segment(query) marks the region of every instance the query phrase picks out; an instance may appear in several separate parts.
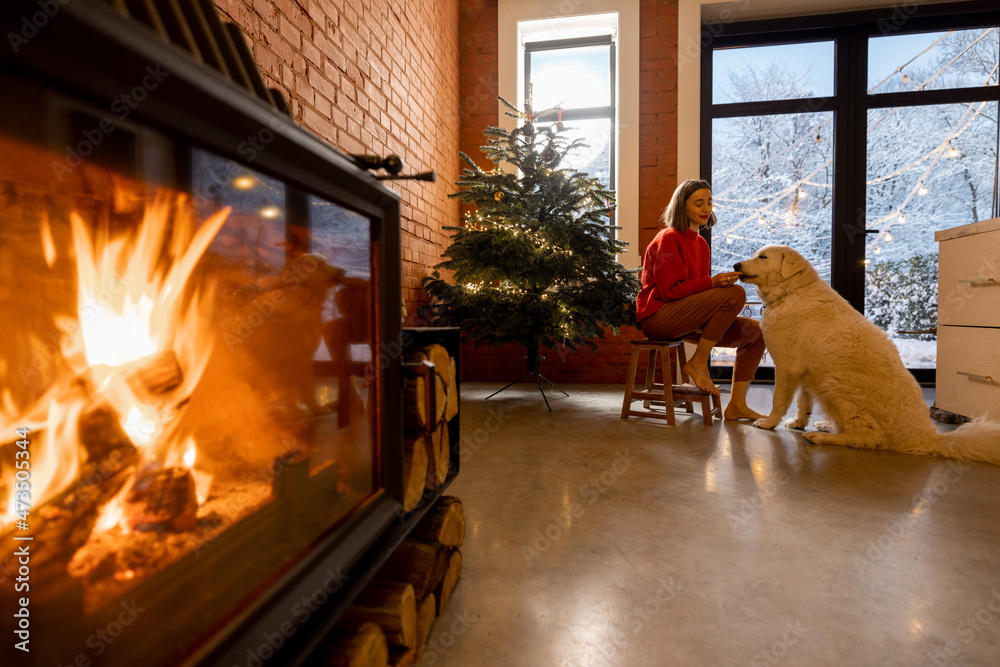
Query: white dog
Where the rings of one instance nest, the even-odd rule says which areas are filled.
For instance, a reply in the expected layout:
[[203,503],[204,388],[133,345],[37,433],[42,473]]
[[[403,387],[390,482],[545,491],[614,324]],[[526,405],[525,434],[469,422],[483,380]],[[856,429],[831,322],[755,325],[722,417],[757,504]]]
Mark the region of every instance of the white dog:
[[785,415],[797,388],[797,416],[785,424],[787,428],[803,429],[808,423],[814,397],[822,404],[830,420],[815,423],[822,432],[805,432],[804,437],[814,443],[888,449],[915,454],[929,454],[1000,463],[1000,424],[978,420],[949,433],[939,434],[931,420],[919,386],[905,366],[888,335],[864,317],[822,280],[801,254],[786,246],[772,245],[760,249],[751,259],[735,264],[734,269],[742,273],[741,280],[755,285],[764,307],[761,324],[766,345],[775,362],[775,388],[770,415],[753,423],[759,428],[774,429]]

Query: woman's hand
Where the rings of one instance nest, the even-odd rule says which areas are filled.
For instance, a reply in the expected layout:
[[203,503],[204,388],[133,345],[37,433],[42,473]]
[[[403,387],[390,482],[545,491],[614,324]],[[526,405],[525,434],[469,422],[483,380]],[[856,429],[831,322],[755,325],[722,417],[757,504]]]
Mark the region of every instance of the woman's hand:
[[727,272],[715,275],[711,277],[713,287],[726,287],[735,284],[742,274],[739,272]]

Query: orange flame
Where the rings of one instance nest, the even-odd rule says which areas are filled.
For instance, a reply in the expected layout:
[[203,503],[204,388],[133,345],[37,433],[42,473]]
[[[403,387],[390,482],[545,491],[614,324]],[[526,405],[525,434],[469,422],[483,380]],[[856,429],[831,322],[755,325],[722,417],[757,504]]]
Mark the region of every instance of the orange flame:
[[[36,507],[71,485],[80,467],[77,426],[80,415],[97,405],[108,405],[118,413],[123,429],[138,447],[161,459],[183,446],[172,434],[175,413],[172,408],[193,391],[207,364],[211,350],[210,319],[211,293],[200,289],[186,296],[187,283],[198,263],[231,211],[223,208],[197,227],[187,197],[160,193],[146,209],[139,230],[111,237],[107,232],[92,235],[83,219],[75,211],[70,215],[78,278],[78,319],[57,318],[56,324],[68,334],[62,341],[61,355],[72,372],[58,378],[35,404],[18,415],[7,392],[0,396],[0,428],[27,427],[41,431],[31,443],[32,504]],[[152,404],[137,397],[127,381],[125,369],[167,350],[173,350],[181,371],[180,385],[169,390],[169,403]],[[56,260],[48,219],[42,221],[41,237],[47,264]],[[14,520],[15,496],[13,491],[0,524]],[[90,377],[93,382],[90,392],[80,388],[79,377]],[[104,514],[116,511],[110,502]],[[102,516],[102,526],[112,519]]]
[[[93,530],[95,533],[108,531],[117,526],[121,530],[122,534],[128,534],[130,530],[124,515],[123,494],[121,493],[106,505]],[[126,484],[124,489],[128,489],[128,484]]]

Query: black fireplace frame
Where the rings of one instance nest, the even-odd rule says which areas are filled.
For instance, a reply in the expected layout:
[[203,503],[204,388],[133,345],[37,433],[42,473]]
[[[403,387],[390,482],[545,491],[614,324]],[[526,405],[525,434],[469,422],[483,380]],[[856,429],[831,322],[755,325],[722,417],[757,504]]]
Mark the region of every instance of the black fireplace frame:
[[[96,108],[105,109],[149,74],[148,66],[167,73],[130,116],[137,121],[288,182],[304,190],[367,215],[374,221],[372,235],[380,289],[376,359],[384,350],[392,361],[381,371],[379,472],[383,488],[358,508],[299,561],[183,661],[187,665],[248,664],[248,653],[262,643],[261,637],[280,628],[294,602],[322,588],[330,598],[290,636],[282,639],[268,664],[302,665],[379,566],[457,474],[457,418],[452,443],[452,469],[446,483],[410,513],[400,511],[403,493],[401,344],[404,338],[401,323],[400,197],[345,155],[294,123],[281,96],[264,88],[256,70],[249,72],[249,90],[118,10],[132,0],[51,0],[46,2],[13,0],[0,4],[0,69],[14,76],[39,81]],[[183,0],[212,13],[213,29],[221,27],[210,0]],[[255,137],[262,148],[247,159]],[[342,575],[330,591],[330,572]],[[58,641],[58,637],[35,636],[39,642]],[[231,25],[224,32],[241,39]]]

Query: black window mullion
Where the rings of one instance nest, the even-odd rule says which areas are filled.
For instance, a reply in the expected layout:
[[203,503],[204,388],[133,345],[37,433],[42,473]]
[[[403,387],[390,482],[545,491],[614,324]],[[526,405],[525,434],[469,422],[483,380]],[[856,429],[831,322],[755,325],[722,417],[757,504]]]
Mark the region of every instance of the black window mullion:
[[[715,112],[713,101],[713,84],[714,54],[715,48],[707,47],[702,50],[701,58],[700,95],[701,117],[701,137],[709,137],[708,142],[703,139],[699,142],[700,148],[700,173],[697,177],[712,184],[713,169],[712,152]],[[712,26],[704,26],[701,38],[701,44],[712,44],[712,36],[707,30]],[[712,242],[712,236],[711,229],[706,226],[701,229],[700,233],[711,246]],[[687,174],[678,174],[678,182],[695,176]]]
[[880,108],[970,103],[985,101],[1000,101],[1000,86],[982,86],[980,87],[940,89],[917,91],[909,91],[867,95],[868,108]]
[[799,113],[807,113],[838,110],[843,104],[841,98],[835,97],[824,97],[733,103],[710,105],[709,114],[711,118],[728,118],[748,116],[775,115]]
[[834,167],[835,195],[833,200],[831,264],[831,283],[859,312],[864,312],[866,232],[867,112],[864,102],[867,82],[867,39],[847,28],[837,43],[835,69],[836,85],[844,100],[844,112],[836,116]]

